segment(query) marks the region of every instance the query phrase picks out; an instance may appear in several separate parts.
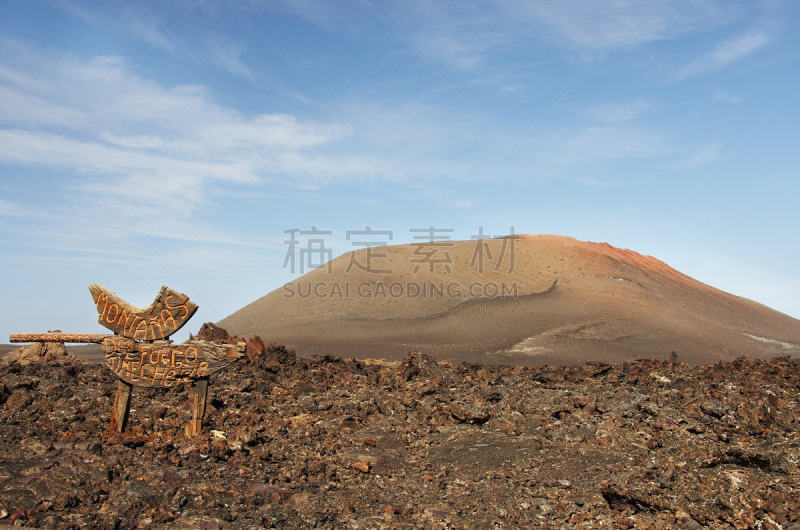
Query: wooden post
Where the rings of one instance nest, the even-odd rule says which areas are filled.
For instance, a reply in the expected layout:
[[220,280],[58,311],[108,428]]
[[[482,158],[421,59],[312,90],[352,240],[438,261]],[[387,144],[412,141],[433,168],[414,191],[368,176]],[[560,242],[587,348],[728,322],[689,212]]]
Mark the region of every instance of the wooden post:
[[110,428],[110,434],[119,433],[123,432],[127,423],[129,414],[132,386],[118,378],[118,386],[114,406],[112,413]]
[[187,422],[186,427],[186,436],[190,437],[200,433],[202,426],[202,420],[206,406],[208,383],[208,378],[204,378],[193,381],[189,391],[192,419]]

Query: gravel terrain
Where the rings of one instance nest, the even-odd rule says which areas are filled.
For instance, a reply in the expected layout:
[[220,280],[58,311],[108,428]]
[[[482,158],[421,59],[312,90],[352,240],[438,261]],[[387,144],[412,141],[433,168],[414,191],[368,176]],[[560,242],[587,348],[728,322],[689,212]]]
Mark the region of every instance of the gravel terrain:
[[402,362],[358,361],[329,356],[299,359],[283,348],[250,339],[247,358],[212,376],[202,434],[188,440],[182,432],[189,417],[187,387],[134,390],[127,432],[113,437],[107,433],[117,383],[107,367],[70,357],[22,366],[14,361],[0,367],[0,524],[45,528],[541,528],[719,528],[800,529],[800,403],[799,362],[786,358],[689,366],[675,356],[663,361],[642,360],[616,365],[594,362],[581,367],[524,367],[439,363],[424,354],[410,353]]

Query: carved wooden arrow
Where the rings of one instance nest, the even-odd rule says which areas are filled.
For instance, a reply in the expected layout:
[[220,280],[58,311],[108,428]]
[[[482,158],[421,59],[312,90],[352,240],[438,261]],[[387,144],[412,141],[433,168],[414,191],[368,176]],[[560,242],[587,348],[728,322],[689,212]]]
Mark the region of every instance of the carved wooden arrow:
[[104,287],[93,283],[89,288],[99,314],[98,323],[120,335],[131,339],[149,341],[166,339],[177,331],[191,318],[198,308],[186,295],[163,286],[153,304],[143,309],[137,308],[129,304],[113,292]]

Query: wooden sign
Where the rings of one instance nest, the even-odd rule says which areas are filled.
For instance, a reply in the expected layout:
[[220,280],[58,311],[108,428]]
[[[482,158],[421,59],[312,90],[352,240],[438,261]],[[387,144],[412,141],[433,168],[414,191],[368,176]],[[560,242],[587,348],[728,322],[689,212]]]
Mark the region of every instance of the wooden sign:
[[208,377],[244,356],[246,344],[242,342],[235,345],[195,340],[175,345],[167,338],[182,327],[199,308],[185,295],[163,286],[153,304],[144,309],[133,307],[113,292],[97,284],[91,284],[89,288],[99,315],[98,322],[117,335],[68,333],[11,334],[10,342],[46,342],[99,343],[103,345],[105,361],[118,379],[117,391],[110,426],[110,433],[123,433],[129,417],[132,386],[165,388],[184,383],[191,383],[189,394],[192,416],[185,429],[186,436],[193,436],[201,431],[202,418],[205,412],[208,389]]
[[169,341],[157,341],[150,343],[141,343],[124,337],[110,336],[103,341],[105,361],[117,377],[129,384],[142,387],[168,387],[206,377],[224,368],[244,355],[245,344],[241,342],[237,345],[221,344],[205,341],[188,341],[179,345],[174,345]]
[[163,286],[153,304],[146,308],[142,309],[132,306],[113,292],[97,284],[91,284],[89,288],[99,314],[98,323],[120,335],[131,339],[147,341],[153,341],[166,339],[180,329],[194,314],[198,308],[186,295]]

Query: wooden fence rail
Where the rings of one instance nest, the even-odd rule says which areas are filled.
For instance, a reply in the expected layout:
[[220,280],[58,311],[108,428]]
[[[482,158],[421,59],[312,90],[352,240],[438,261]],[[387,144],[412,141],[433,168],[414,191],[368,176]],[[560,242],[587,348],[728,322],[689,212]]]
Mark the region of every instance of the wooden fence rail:
[[10,334],[10,343],[52,342],[71,343],[96,343],[101,344],[105,338],[112,337],[114,335],[102,334],[68,333],[36,333],[32,334]]

